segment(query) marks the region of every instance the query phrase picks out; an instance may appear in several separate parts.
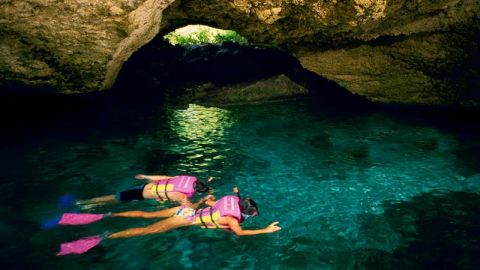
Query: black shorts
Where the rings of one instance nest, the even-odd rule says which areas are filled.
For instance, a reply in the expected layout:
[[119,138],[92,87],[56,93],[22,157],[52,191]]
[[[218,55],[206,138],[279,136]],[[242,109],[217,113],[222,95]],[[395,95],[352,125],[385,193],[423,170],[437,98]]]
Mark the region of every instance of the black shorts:
[[143,190],[146,185],[147,184],[143,184],[143,185],[134,186],[127,190],[120,192],[115,195],[116,199],[120,201],[129,201],[140,200],[144,200],[143,194]]

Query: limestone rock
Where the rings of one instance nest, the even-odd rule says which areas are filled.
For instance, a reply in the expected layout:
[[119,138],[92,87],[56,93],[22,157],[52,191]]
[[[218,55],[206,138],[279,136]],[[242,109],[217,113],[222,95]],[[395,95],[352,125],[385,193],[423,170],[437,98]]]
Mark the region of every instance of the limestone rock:
[[273,101],[290,97],[306,95],[308,90],[292,81],[286,75],[278,75],[266,79],[253,82],[219,87],[212,84],[199,85],[198,87],[188,89],[181,99],[182,103],[189,103],[194,102],[200,104],[220,106],[231,105],[236,105],[248,103],[264,102]]
[[441,0],[435,1],[385,0],[185,0],[5,0],[0,2],[0,84],[18,82],[29,85],[48,85],[64,93],[95,91],[111,87],[122,65],[134,51],[146,44],[159,33],[189,24],[207,24],[214,27],[235,30],[255,44],[280,45],[287,48],[298,57],[304,67],[374,101],[407,103],[476,106],[480,104],[479,70],[480,0]]
[[480,95],[479,65],[474,54],[479,51],[478,44],[458,34],[451,33],[447,35],[438,33],[418,36],[396,41],[386,45],[361,45],[350,49],[330,50],[320,52],[310,51],[299,52],[297,55],[303,66],[337,82],[342,86],[355,93],[366,96],[374,101],[415,104],[452,105],[462,104],[466,106],[478,104]]
[[170,4],[171,0],[67,0],[63,1],[47,0],[16,0],[0,2],[0,74],[0,83],[18,82],[30,85],[51,86],[64,93],[85,92],[108,88],[114,80],[124,61],[128,59],[133,52],[153,38],[159,31],[162,11]]

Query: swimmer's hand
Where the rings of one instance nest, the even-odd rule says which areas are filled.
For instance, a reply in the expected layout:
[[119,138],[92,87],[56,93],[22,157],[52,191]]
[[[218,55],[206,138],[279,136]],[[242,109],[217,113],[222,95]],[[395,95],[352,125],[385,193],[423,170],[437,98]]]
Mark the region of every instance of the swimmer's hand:
[[207,195],[207,196],[203,198],[205,199],[204,203],[209,206],[213,206],[215,203],[215,198],[214,196],[210,194],[211,195]]
[[214,195],[208,194],[210,195],[205,196],[204,199],[206,201],[214,201],[215,199]]
[[144,174],[139,174],[135,176],[135,179],[139,180],[143,180],[147,178],[146,177]]
[[267,233],[271,233],[275,232],[282,229],[280,228],[282,227],[280,227],[276,225],[280,222],[277,221],[272,223],[269,226],[265,227],[264,232]]

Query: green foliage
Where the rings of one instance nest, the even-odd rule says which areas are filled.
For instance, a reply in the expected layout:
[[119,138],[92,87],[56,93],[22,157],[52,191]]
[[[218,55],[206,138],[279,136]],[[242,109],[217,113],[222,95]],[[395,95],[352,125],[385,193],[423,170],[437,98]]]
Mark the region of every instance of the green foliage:
[[204,26],[196,26],[193,31],[184,32],[177,30],[170,33],[164,36],[164,39],[168,40],[169,43],[173,45],[190,45],[213,44],[219,44],[225,42],[233,42],[241,44],[245,44],[248,43],[247,39],[241,36],[234,31],[230,30],[221,30]]
[[224,33],[220,33],[215,36],[216,43],[222,43],[228,41],[237,43],[241,44],[245,44],[248,43],[248,40],[240,35],[234,31],[230,30],[226,30]]

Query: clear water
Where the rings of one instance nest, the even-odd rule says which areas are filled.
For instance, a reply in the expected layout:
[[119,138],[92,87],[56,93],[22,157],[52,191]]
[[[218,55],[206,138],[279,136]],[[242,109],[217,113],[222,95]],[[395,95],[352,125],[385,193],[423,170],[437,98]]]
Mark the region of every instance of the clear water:
[[[71,132],[54,132],[74,126],[66,120],[51,125],[52,132],[37,136],[32,134],[11,144],[6,140],[1,156],[2,164],[0,211],[2,216],[0,228],[2,242],[1,259],[2,269],[303,269],[474,269],[479,267],[480,160],[476,153],[480,146],[477,127],[464,124],[459,127],[445,129],[427,121],[403,119],[384,113],[342,114],[325,113],[311,101],[291,101],[281,103],[220,108],[191,105],[187,108],[161,107],[121,118],[125,128],[100,128],[112,121],[119,121],[116,115],[103,114],[91,120],[99,125],[90,126],[81,121]],[[152,236],[104,241],[100,246],[81,256],[54,257],[60,243],[104,232],[151,224],[154,220],[128,219],[110,219],[86,226],[40,229],[42,221],[69,209],[61,208],[57,200],[67,193],[81,199],[114,193],[139,182],[132,177],[137,173],[194,174],[204,179],[214,175],[216,195],[229,194],[234,184],[238,185],[242,194],[253,197],[260,206],[260,217],[245,222],[244,227],[258,228],[279,220],[282,230],[274,234],[238,238],[229,233],[192,227]],[[90,212],[122,211],[132,209],[151,211],[167,207],[153,202],[133,202],[100,207]]]

